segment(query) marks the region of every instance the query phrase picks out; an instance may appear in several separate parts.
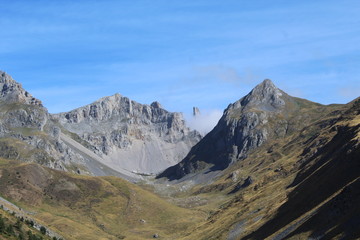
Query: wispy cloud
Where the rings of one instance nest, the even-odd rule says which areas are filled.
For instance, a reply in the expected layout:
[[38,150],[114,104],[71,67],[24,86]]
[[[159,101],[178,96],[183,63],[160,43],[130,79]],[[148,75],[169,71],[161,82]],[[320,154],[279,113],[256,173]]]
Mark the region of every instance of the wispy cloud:
[[192,129],[194,129],[198,131],[204,136],[214,128],[223,114],[223,111],[216,109],[212,109],[214,110],[209,110],[199,113],[201,114],[196,116],[190,115],[186,115],[186,117],[187,125]]
[[360,87],[346,87],[344,88],[340,88],[338,92],[338,94],[339,94],[344,97],[352,99],[354,99],[358,97],[360,97]]
[[256,80],[256,75],[249,69],[244,70],[242,74],[236,68],[228,66],[221,64],[213,64],[215,65],[195,66],[194,69],[194,75],[190,77],[189,81],[201,81],[203,82],[214,81],[222,83],[226,83],[234,85],[238,87],[243,83],[252,83]]

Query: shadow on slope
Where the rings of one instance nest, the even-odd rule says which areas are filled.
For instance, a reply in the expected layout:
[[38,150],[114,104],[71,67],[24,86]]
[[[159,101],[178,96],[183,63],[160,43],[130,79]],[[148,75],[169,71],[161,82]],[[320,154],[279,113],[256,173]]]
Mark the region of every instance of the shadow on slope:
[[[275,217],[266,223],[256,231],[248,235],[243,239],[264,239],[272,235],[286,227],[285,231],[280,232],[274,239],[282,239],[287,237],[297,226],[301,225],[305,226],[307,221],[313,221],[313,224],[306,224],[307,228],[299,228],[296,233],[300,234],[301,229],[311,231],[314,235],[317,232],[325,232],[333,228],[334,233],[341,232],[349,233],[349,228],[335,216],[325,210],[328,208],[326,204],[311,215],[309,219],[303,219],[304,222],[299,223],[293,222],[315,209],[325,201],[331,199],[327,204],[336,201],[334,194],[340,191],[348,185],[357,183],[360,173],[360,149],[358,137],[359,128],[359,124],[352,126],[346,124],[343,126],[336,126],[337,133],[330,142],[320,149],[312,161],[314,164],[298,174],[294,181],[290,186],[295,186],[288,196],[287,202],[280,207]],[[339,120],[342,120],[359,115],[360,104],[357,104]],[[346,216],[342,216],[342,219],[347,219],[347,221],[358,221],[358,218],[352,214],[359,211],[359,206],[355,205],[353,210],[348,212]],[[338,203],[337,208],[341,208],[346,207],[347,201]],[[355,232],[350,233],[359,235],[360,230],[358,228]],[[354,195],[350,197],[357,197],[356,192],[352,191]],[[329,224],[322,224],[327,221]],[[292,223],[289,228],[289,223]]]

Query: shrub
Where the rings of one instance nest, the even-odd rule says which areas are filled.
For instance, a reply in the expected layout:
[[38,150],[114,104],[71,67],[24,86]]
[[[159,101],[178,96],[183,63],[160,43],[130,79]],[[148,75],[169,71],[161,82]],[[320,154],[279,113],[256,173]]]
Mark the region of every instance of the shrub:
[[47,231],[45,227],[43,226],[40,227],[40,232],[44,235],[45,235]]

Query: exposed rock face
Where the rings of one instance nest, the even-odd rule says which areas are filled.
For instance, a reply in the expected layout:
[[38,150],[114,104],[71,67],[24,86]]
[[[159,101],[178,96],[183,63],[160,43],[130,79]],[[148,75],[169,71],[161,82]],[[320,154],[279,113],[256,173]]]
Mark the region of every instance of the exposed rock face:
[[39,130],[43,130],[44,127],[48,120],[48,114],[46,109],[42,106],[41,101],[35,98],[29,93],[22,88],[21,84],[18,83],[10,76],[4,72],[0,71],[0,136],[2,136],[6,133],[10,133],[11,129],[20,128],[29,128]]
[[0,71],[0,98],[2,101],[6,101],[8,103],[20,103],[33,105],[42,106],[42,105],[41,101],[35,98],[29,93],[22,88],[21,84],[18,83],[12,79],[12,77],[4,72]]
[[5,129],[10,128],[17,128],[24,127],[35,128],[39,130],[42,130],[48,119],[48,114],[46,109],[42,106],[41,101],[35,98],[29,93],[22,88],[21,84],[17,83],[12,77],[4,72],[0,71],[0,106],[1,110],[0,112],[1,124],[1,128],[0,133],[6,131]]
[[194,146],[185,159],[178,164],[168,169],[157,177],[167,177],[170,179],[178,179],[190,173],[194,173],[211,167],[211,170],[220,170],[226,168],[231,164],[247,157],[249,151],[262,145],[270,139],[276,137],[282,137],[298,128],[297,122],[300,119],[293,120],[291,114],[299,109],[302,101],[307,101],[291,97],[276,87],[271,81],[267,79],[257,86],[247,95],[236,102],[228,106],[216,127],[208,134],[195,146]]
[[79,165],[84,164],[84,158],[80,155],[70,149],[60,138],[61,131],[59,127],[51,121],[50,116],[46,108],[42,106],[41,101],[35,98],[10,76],[4,72],[0,72],[0,144],[3,151],[2,155],[5,157],[14,158],[24,161],[31,161],[39,163],[45,166],[61,170],[65,170],[73,164]]
[[21,87],[22,86],[4,72],[0,72],[0,140],[0,148],[5,149],[1,156],[10,156],[25,161],[34,161],[53,168],[97,175],[115,175],[131,180],[138,179],[142,177],[130,172],[151,173],[156,173],[179,162],[187,153],[191,147],[199,141],[201,136],[197,132],[188,130],[180,113],[170,113],[163,109],[159,102],[155,102],[150,105],[142,105],[117,94],[113,96],[103,98],[94,103],[67,113],[51,116],[39,101]]
[[196,117],[200,115],[200,111],[198,107],[193,107],[193,116]]
[[57,114],[52,116],[69,131],[77,134],[85,141],[94,147],[94,151],[101,156],[105,160],[105,164],[115,169],[123,168],[129,171],[147,174],[157,173],[172,165],[177,163],[184,158],[192,146],[200,140],[201,136],[197,132],[188,130],[180,113],[171,113],[162,108],[158,102],[155,102],[150,105],[143,105],[124,97],[119,94],[103,98],[91,104],[66,113]]
[[[60,169],[64,168],[60,162],[59,152],[56,148],[56,139],[44,132],[46,127],[51,129],[51,124],[49,121],[49,115],[46,109],[42,106],[41,101],[33,97],[32,95],[22,88],[21,84],[17,83],[12,77],[5,73],[0,71],[0,134],[2,147],[4,156],[9,155],[10,158],[14,158],[26,161],[32,161],[41,163],[47,166]],[[57,162],[54,157],[59,157]]]

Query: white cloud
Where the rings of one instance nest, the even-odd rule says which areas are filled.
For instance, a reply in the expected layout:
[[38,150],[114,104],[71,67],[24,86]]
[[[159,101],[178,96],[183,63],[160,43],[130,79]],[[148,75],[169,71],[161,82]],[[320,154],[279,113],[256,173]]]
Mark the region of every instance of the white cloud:
[[187,125],[192,129],[194,129],[198,131],[204,136],[214,128],[223,114],[223,111],[217,109],[213,109],[213,110],[203,112],[199,115],[195,117],[196,116],[188,116],[186,117],[187,121]]

